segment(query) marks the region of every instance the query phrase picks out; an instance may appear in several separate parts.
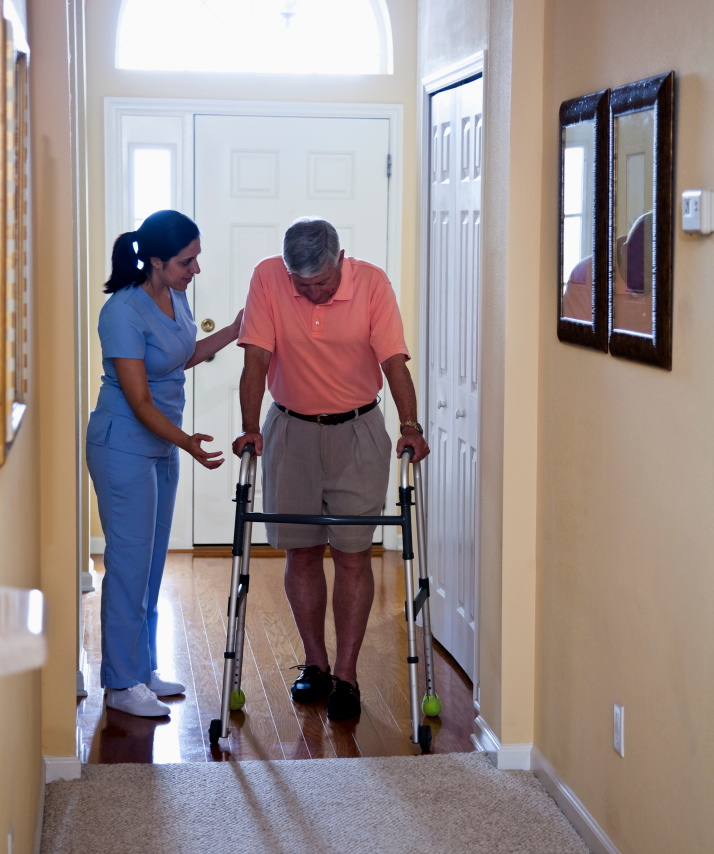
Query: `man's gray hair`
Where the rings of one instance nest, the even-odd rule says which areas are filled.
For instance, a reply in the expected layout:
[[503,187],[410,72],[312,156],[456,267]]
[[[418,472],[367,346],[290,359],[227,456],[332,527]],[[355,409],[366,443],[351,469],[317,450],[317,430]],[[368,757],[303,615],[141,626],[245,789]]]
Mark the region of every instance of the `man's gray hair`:
[[315,217],[301,217],[293,222],[285,234],[283,244],[283,260],[289,272],[308,279],[317,276],[330,267],[336,267],[339,259],[340,251],[339,237],[335,228],[329,221]]

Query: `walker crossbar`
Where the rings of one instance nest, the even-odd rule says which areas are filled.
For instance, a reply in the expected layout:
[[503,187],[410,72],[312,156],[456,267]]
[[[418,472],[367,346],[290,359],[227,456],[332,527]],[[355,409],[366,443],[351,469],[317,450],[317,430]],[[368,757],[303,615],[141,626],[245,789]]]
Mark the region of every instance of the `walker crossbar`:
[[[218,739],[228,737],[229,711],[242,708],[245,699],[241,687],[246,605],[249,582],[250,543],[253,523],[282,523],[332,526],[341,525],[360,526],[381,525],[402,527],[402,557],[404,561],[406,599],[413,607],[404,606],[407,625],[409,687],[411,718],[411,741],[428,751],[431,745],[431,727],[420,725],[419,714],[416,633],[416,620],[419,613],[423,612],[424,660],[426,685],[425,712],[433,716],[442,707],[434,689],[432,643],[429,606],[429,583],[426,565],[426,544],[424,526],[424,512],[420,463],[413,464],[415,487],[409,486],[409,463],[414,452],[410,447],[405,448],[401,456],[399,498],[401,513],[397,516],[338,516],[249,512],[247,508],[253,500],[257,464],[254,445],[246,445],[242,451],[239,481],[236,490],[236,512],[232,553],[233,562],[228,609],[228,622],[220,719],[213,719],[209,730],[210,744],[217,745]],[[416,506],[417,540],[419,559],[419,593],[414,597],[412,526],[411,509]],[[416,493],[416,505],[412,500],[412,493]],[[431,710],[427,712],[427,700]]]

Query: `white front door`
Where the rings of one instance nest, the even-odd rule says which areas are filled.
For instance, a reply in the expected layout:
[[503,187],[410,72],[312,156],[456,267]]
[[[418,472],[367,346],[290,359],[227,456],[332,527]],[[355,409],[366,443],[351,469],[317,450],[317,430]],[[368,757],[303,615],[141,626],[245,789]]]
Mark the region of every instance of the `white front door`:
[[[387,253],[389,121],[378,119],[197,115],[195,119],[195,218],[202,232],[201,273],[196,279],[195,314],[201,338],[201,322],[210,318],[218,329],[230,322],[244,305],[253,268],[264,257],[280,254],[284,232],[293,220],[303,215],[319,215],[335,224],[347,256],[359,257],[386,269]],[[228,462],[215,472],[194,464],[194,544],[229,544],[232,540],[235,507],[233,503],[240,462],[231,453],[231,442],[241,431],[239,384],[244,350],[231,345],[195,369],[194,430],[214,436],[213,448],[225,451]],[[253,543],[266,543],[264,525],[253,526]],[[266,391],[260,423],[272,401]],[[259,478],[254,509],[262,509]]]
[[477,380],[481,174],[482,78],[434,95],[431,100],[428,357],[428,433],[432,452],[428,460],[427,514],[432,625],[434,636],[443,644],[475,683],[479,682],[476,649],[478,554],[478,431]]

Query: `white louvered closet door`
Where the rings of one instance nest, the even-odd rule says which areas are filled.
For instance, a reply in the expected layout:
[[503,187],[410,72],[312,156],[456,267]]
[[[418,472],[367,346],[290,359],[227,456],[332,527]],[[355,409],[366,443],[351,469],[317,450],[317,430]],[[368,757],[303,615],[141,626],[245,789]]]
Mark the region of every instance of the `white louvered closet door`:
[[481,183],[481,141],[483,89],[481,78],[439,93],[431,98],[429,278],[428,357],[428,435],[432,451],[428,464],[428,495],[427,500],[432,623],[434,636],[452,654],[476,685],[479,677],[476,645],[478,613],[478,435],[479,423],[477,378]]

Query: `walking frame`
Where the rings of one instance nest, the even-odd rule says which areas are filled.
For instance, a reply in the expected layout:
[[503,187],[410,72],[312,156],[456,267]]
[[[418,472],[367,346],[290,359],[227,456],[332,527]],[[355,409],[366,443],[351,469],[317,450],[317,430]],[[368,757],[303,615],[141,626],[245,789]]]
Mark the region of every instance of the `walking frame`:
[[[407,633],[411,741],[428,753],[432,740],[431,726],[420,724],[418,693],[418,659],[416,641],[416,622],[419,612],[423,615],[424,662],[426,694],[420,707],[426,716],[438,716],[442,705],[435,692],[424,511],[421,466],[419,462],[413,464],[414,487],[409,485],[409,464],[414,452],[406,447],[400,458],[399,516],[332,516],[249,512],[247,508],[253,502],[257,463],[254,446],[249,444],[243,449],[235,500],[237,504],[232,552],[232,569],[228,610],[228,620],[220,717],[211,721],[209,735],[210,745],[217,745],[219,738],[229,737],[229,711],[241,709],[246,701],[241,686],[247,597],[250,579],[249,570],[252,526],[253,522],[323,525],[392,525],[401,526],[406,595],[405,610]],[[416,506],[416,517],[419,589],[415,597],[413,566],[414,559],[411,506]],[[414,492],[417,504],[411,501]]]

